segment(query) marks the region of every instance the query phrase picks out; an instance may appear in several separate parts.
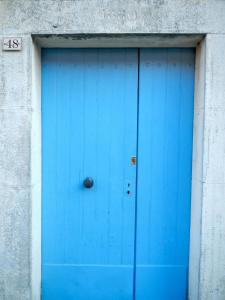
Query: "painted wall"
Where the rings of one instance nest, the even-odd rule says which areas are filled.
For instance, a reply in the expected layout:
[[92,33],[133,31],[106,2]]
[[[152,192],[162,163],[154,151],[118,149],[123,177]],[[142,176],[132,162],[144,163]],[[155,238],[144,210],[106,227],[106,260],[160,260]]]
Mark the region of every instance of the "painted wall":
[[[24,49],[20,52],[3,52],[0,46],[0,210],[0,299],[24,300],[32,298],[32,261],[39,254],[32,250],[32,241],[36,220],[32,210],[35,191],[39,191],[40,183],[33,175],[33,170],[39,168],[38,158],[35,154],[38,149],[33,147],[35,138],[38,142],[38,129],[32,125],[40,118],[40,109],[34,95],[38,95],[38,68],[34,68],[33,46],[31,34],[114,33],[202,33],[208,35],[198,50],[199,59],[196,70],[196,88],[195,133],[193,191],[193,216],[191,258],[190,299],[221,300],[225,298],[225,132],[225,2],[221,0],[190,1],[180,0],[141,0],[127,1],[111,0],[37,1],[1,0],[0,5],[0,40],[8,36],[22,36]],[[33,298],[38,299],[37,295],[33,294]],[[200,261],[200,269],[198,262],[197,256]]]

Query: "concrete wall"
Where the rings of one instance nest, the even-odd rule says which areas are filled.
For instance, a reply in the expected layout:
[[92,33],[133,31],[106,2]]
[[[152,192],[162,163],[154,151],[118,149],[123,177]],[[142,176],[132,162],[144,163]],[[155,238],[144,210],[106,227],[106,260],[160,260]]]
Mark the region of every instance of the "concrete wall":
[[203,189],[202,202],[201,251],[200,280],[200,299],[225,299],[225,35],[207,35],[206,58],[205,87],[204,126],[204,143],[202,189]]
[[59,0],[31,1],[1,0],[0,5],[0,40],[9,36],[20,36],[24,39],[22,52],[4,52],[0,49],[0,209],[0,299],[15,300],[38,299],[38,263],[40,256],[38,245],[40,226],[36,210],[40,210],[38,199],[40,191],[40,138],[40,120],[39,58],[38,49],[33,46],[31,34],[39,34],[112,33],[135,34],[139,33],[152,34],[206,34],[206,38],[198,48],[196,71],[196,84],[193,173],[192,214],[190,264],[190,299],[225,300],[225,101],[225,1],[221,0],[138,0],[129,1],[109,0],[83,0],[63,1]]

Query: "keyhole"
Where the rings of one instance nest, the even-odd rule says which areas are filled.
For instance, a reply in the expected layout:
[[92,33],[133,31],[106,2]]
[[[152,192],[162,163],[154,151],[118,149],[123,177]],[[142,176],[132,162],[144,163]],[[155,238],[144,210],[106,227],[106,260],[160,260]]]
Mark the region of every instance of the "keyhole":
[[130,194],[130,183],[127,184],[128,187],[127,194]]

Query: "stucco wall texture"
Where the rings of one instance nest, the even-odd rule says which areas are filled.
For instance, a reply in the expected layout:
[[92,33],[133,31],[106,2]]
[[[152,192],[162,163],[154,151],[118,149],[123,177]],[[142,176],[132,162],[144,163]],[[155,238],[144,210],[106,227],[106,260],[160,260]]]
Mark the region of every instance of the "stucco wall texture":
[[32,93],[34,82],[32,78],[32,34],[118,33],[173,34],[194,34],[198,33],[205,34],[205,42],[204,70],[200,75],[203,83],[201,89],[202,101],[195,112],[195,119],[202,119],[202,132],[198,133],[202,136],[202,144],[196,148],[196,156],[193,160],[198,159],[198,151],[203,151],[202,163],[193,180],[200,188],[202,196],[194,202],[199,202],[200,212],[200,266],[196,278],[196,286],[190,293],[190,300],[225,300],[225,294],[225,0],[134,0],[130,1],[114,0],[44,0],[0,0],[0,42],[7,36],[18,36],[23,38],[23,50],[16,52],[5,52],[0,46],[0,300],[16,300],[39,299],[32,291],[32,192],[35,187],[32,181],[31,159],[32,151],[32,117],[38,108],[33,106]]

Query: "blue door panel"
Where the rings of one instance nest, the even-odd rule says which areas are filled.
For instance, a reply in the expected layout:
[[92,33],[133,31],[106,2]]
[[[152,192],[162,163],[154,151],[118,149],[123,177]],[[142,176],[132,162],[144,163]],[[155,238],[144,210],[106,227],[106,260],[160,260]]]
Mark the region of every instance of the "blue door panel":
[[44,265],[42,272],[43,272],[43,282],[45,282],[42,298],[45,299],[62,300],[60,299],[70,300],[85,299],[90,300],[94,299],[98,300],[119,299],[124,300],[133,299],[133,283],[130,276],[133,272],[133,266],[122,266],[106,265],[98,266],[88,265],[84,266],[80,265],[51,265],[53,266]]
[[158,265],[152,266],[146,265],[138,265],[136,270],[138,274],[136,284],[136,291],[137,291],[135,299],[162,300],[179,300],[186,299],[187,293],[187,271],[185,266],[162,266]]
[[[133,49],[44,49],[42,55],[42,81],[43,85],[42,94],[42,154],[43,158],[42,169],[42,291],[43,299],[55,299],[57,290],[57,299],[65,299],[63,292],[68,291],[68,299],[116,299],[118,295],[122,299],[132,299],[133,281],[135,202],[136,167],[130,163],[130,157],[136,155],[137,123],[137,109],[138,55],[137,50]],[[88,189],[83,186],[83,179],[88,176],[94,178],[94,186]],[[88,280],[89,290],[84,289],[85,280]],[[113,282],[119,284],[113,288]],[[127,194],[128,186],[131,192]],[[102,287],[98,289],[101,281]]]
[[[190,215],[193,107],[194,71],[194,49],[42,49],[42,300],[49,300],[108,300],[150,300],[187,299]],[[91,189],[84,188],[83,181],[88,175],[94,179],[94,185]],[[138,166],[131,162],[131,157],[137,155]]]
[[140,54],[139,118],[137,195],[136,272],[136,300],[158,299],[186,299],[189,246],[190,213],[191,193],[192,138],[194,73],[194,49],[141,49]]

